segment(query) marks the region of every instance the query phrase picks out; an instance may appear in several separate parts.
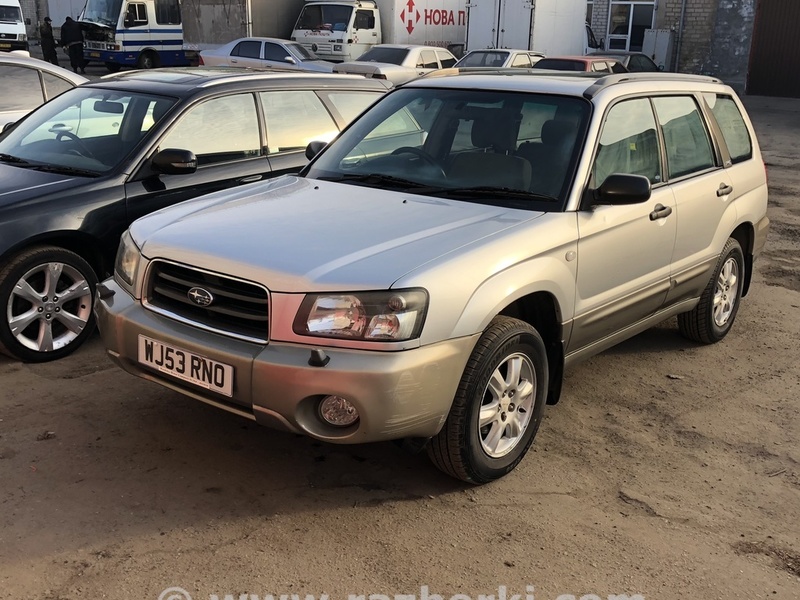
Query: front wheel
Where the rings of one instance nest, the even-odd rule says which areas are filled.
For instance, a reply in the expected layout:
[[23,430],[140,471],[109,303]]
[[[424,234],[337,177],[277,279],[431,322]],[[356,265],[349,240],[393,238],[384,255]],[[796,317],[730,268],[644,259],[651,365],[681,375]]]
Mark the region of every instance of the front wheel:
[[548,362],[544,343],[536,330],[525,322],[507,317],[496,317],[481,336],[466,366],[449,414],[443,428],[427,446],[429,456],[434,464],[445,473],[469,483],[482,484],[498,479],[515,468],[527,452],[537,432],[543,413],[548,387]]
[[744,283],[745,265],[742,249],[737,239],[729,238],[721,254],[714,272],[697,305],[693,310],[678,315],[678,323],[680,334],[691,340],[706,344],[716,343],[725,337],[732,327],[739,308]]
[[92,308],[97,278],[91,266],[77,254],[58,247],[39,247],[24,251],[12,258],[0,271],[0,305],[4,310],[4,317],[0,322],[0,352],[26,362],[43,362],[61,358],[73,352],[84,342],[94,328]]
[[150,69],[155,68],[159,66],[158,60],[158,56],[154,52],[150,51],[145,51],[140,54],[137,61],[137,69]]

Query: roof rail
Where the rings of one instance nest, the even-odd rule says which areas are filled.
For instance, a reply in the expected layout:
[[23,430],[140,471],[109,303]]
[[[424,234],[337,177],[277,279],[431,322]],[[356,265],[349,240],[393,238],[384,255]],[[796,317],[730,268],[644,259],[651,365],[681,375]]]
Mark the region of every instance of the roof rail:
[[724,83],[720,79],[709,76],[675,73],[628,73],[614,74],[601,77],[595,83],[585,90],[583,94],[586,99],[591,99],[602,90],[612,85],[623,83],[641,81],[665,81],[678,82],[682,81],[700,83]]

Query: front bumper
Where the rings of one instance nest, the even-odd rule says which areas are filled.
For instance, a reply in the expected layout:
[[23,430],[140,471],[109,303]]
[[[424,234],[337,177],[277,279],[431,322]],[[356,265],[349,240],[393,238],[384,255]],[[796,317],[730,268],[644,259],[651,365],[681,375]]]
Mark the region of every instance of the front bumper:
[[[95,308],[98,326],[109,357],[126,371],[207,403],[254,420],[266,426],[305,434],[325,441],[341,443],[360,443],[412,437],[431,437],[440,430],[446,418],[466,363],[480,334],[396,352],[353,350],[277,342],[260,345],[201,330],[145,309],[111,278],[99,286]],[[182,381],[138,362],[138,338],[140,334],[234,367],[233,396],[229,398]],[[318,403],[326,395],[342,396],[354,404],[360,415],[359,421],[346,429],[327,425],[318,415]],[[310,366],[311,349],[322,348],[330,359],[324,367]]]

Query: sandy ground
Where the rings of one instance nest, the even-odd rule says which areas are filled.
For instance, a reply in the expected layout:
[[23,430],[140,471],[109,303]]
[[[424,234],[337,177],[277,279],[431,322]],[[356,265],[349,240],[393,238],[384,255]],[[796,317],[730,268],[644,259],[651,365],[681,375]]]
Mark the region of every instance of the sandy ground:
[[118,371],[106,360],[97,338],[75,355],[56,364],[24,365],[0,358],[0,599],[187,599],[168,587],[180,586],[196,600],[244,594],[323,594],[343,600],[350,594],[408,594],[471,595],[527,594],[529,600],[605,599],[616,594],[639,594],[646,599],[800,599],[800,321],[800,149],[800,100],[748,98],[770,171],[772,232],[732,333],[720,344],[705,348],[684,341],[670,321],[581,365],[568,374],[562,403],[548,409],[535,445],[517,471],[495,484],[473,489],[444,477],[421,456],[409,456],[392,444],[340,448],[264,429]]

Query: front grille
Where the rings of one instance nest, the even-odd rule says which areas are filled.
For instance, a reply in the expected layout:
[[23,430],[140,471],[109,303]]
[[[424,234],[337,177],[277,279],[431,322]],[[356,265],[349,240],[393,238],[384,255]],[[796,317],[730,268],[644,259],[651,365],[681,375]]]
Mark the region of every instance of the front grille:
[[[145,296],[145,305],[155,311],[204,328],[241,339],[263,343],[267,343],[269,330],[268,291],[263,287],[253,283],[206,271],[162,261],[154,261],[150,266]],[[205,296],[202,292],[206,292],[214,299],[209,305],[201,306],[191,299],[189,292],[195,290],[195,296]],[[199,292],[193,288],[200,288]]]
[[17,40],[17,34],[15,33],[0,33],[0,39],[15,40]]

